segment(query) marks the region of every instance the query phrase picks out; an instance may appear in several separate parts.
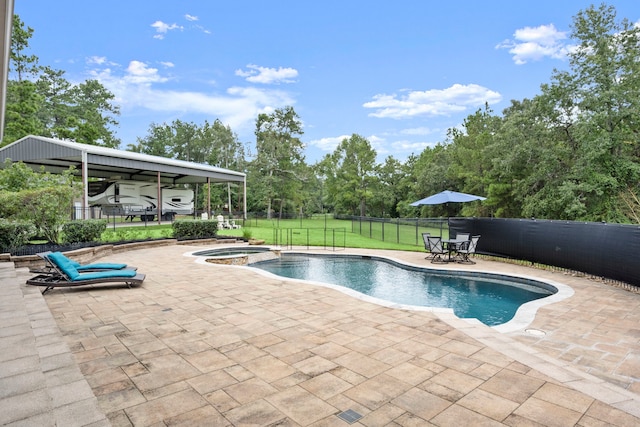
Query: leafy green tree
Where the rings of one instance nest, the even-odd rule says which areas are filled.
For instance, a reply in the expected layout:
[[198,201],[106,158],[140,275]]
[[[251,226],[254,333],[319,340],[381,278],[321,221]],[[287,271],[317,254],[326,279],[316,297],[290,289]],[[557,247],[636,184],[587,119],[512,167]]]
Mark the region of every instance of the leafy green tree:
[[39,70],[38,59],[35,55],[28,53],[29,41],[33,35],[34,29],[25,26],[24,22],[20,19],[19,15],[14,15],[12,28],[9,70],[17,75],[17,81],[21,82],[31,76],[36,75]]
[[71,132],[71,139],[77,142],[114,148],[118,148],[121,142],[115,135],[113,129],[120,123],[114,118],[120,114],[119,107],[113,104],[115,96],[96,80],[86,80],[85,82],[75,85],[70,89],[72,102],[71,109],[72,114],[68,121]]
[[[434,147],[429,147],[425,149],[415,161],[413,175],[415,184],[411,199],[406,201],[409,203],[439,192],[448,189],[456,188],[457,182],[454,177],[448,172],[451,170],[452,158],[447,144],[438,144]],[[423,217],[429,217],[454,216],[458,215],[460,207],[459,204],[446,204],[444,205],[425,205],[414,209]]]
[[399,216],[398,203],[407,197],[407,192],[412,185],[406,178],[408,174],[406,166],[392,156],[388,156],[385,160],[385,163],[376,167],[376,180],[374,180],[370,206],[373,206],[377,208],[375,215],[383,217],[388,216],[394,218]]
[[[461,129],[454,128],[449,131],[450,144],[449,149],[452,162],[448,174],[455,183],[451,190],[484,196],[487,192],[486,188],[489,186],[488,173],[491,168],[493,157],[488,149],[494,141],[495,134],[499,131],[501,124],[501,119],[494,115],[486,103],[484,108],[469,116],[464,121]],[[466,216],[486,216],[487,212],[484,209],[482,204],[474,203],[468,203],[459,205],[461,215]]]
[[279,202],[280,215],[282,215],[287,202],[298,204],[302,202],[299,191],[303,182],[306,178],[306,171],[303,152],[304,146],[299,137],[303,134],[302,125],[298,116],[292,106],[276,110],[270,114],[260,114],[256,121],[256,156],[251,165],[251,169],[262,181],[263,196],[266,202],[267,216],[271,218],[274,202]]
[[151,123],[148,129],[148,134],[144,137],[137,137],[137,145],[129,144],[126,150],[161,157],[171,158],[172,147],[174,136],[173,128],[169,125],[165,124],[160,125],[155,123]]
[[339,145],[327,161],[333,163],[333,169],[326,172],[333,172],[327,179],[327,186],[332,195],[332,199],[337,211],[354,215],[367,216],[367,201],[372,198],[373,185],[376,180],[375,172],[376,168],[376,153],[367,139],[357,134],[353,134],[350,138],[345,138]]
[[597,8],[593,6],[578,13],[574,19],[572,37],[579,42],[570,55],[570,70],[554,72],[551,83],[543,86],[543,97],[565,114],[553,116],[552,125],[566,129],[566,141],[575,160],[562,182],[548,198],[560,196],[562,212],[553,212],[559,219],[570,219],[617,222],[626,220],[619,198],[630,188],[636,188],[634,195],[640,194],[636,184],[640,178],[638,138],[640,119],[640,111],[637,106],[637,95],[640,91],[640,29],[626,19],[617,22],[614,6],[603,5]]
[[[212,125],[206,121],[200,130],[201,139],[203,140],[203,145],[209,148],[205,158],[205,162],[211,165],[237,171],[246,171],[246,162],[244,145],[239,140],[237,136],[227,124],[226,126],[217,118]],[[219,184],[217,190],[219,201],[224,200],[223,204],[227,205],[230,212],[234,210],[242,211],[242,198],[245,192],[238,184],[224,183],[224,191]]]
[[28,80],[21,81],[15,81],[9,80],[7,85],[6,112],[6,119],[4,137],[0,143],[0,147],[8,144],[27,135],[42,135],[45,129],[42,123],[38,118],[38,113],[41,109],[42,97],[38,94],[36,84]]
[[82,143],[112,147],[118,147],[120,142],[115,136],[113,129],[119,123],[113,118],[119,114],[119,108],[113,104],[114,96],[96,80],[90,80],[77,84],[71,84],[64,77],[64,71],[58,71],[38,65],[38,57],[28,54],[29,40],[33,34],[33,29],[27,28],[16,14],[12,30],[10,79],[7,86],[7,98],[6,131],[3,143],[6,144],[30,134],[69,139]]

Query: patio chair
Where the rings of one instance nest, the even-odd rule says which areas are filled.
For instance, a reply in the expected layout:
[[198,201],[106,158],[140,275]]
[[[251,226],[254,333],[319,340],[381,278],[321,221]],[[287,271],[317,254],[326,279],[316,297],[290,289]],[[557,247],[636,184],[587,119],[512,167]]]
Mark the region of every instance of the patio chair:
[[457,233],[456,235],[456,239],[459,240],[469,240],[470,238],[470,234],[468,233]]
[[56,271],[56,274],[40,274],[27,280],[25,284],[36,286],[41,286],[45,287],[43,294],[56,287],[70,287],[109,283],[125,283],[129,288],[133,285],[141,285],[146,276],[130,269],[108,270],[88,272],[81,273],[77,270],[69,259],[60,253],[53,252],[47,256]]
[[425,249],[428,253],[425,259],[429,259],[433,256],[430,252],[430,243],[429,241],[430,233],[422,233],[423,243],[424,241],[424,247]]
[[457,251],[459,258],[458,262],[465,264],[474,264],[476,263],[469,258],[475,254],[477,244],[480,237],[480,235],[475,235],[477,236],[472,236],[470,240],[461,245],[461,246]]
[[446,263],[446,261],[442,256],[448,254],[448,251],[444,249],[441,237],[436,237],[428,236],[429,245],[429,249],[432,255],[431,260],[432,263]]
[[[108,270],[121,270],[125,269],[132,270],[138,270],[136,268],[123,263],[100,263],[82,264],[70,259],[60,252],[56,252],[67,260],[80,272],[90,272]],[[38,253],[37,255],[44,260],[45,264],[43,267],[30,268],[29,272],[36,274],[59,274],[56,267],[49,258],[49,255],[54,252],[48,251],[46,252]]]

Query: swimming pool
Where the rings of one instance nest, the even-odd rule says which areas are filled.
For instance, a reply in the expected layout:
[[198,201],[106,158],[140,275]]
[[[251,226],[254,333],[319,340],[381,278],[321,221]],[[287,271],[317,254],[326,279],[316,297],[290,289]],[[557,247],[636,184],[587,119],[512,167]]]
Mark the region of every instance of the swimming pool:
[[368,296],[400,304],[427,307],[451,308],[459,318],[475,318],[489,326],[501,325],[512,319],[522,304],[555,294],[558,290],[550,284],[529,279],[486,273],[436,270],[432,270],[400,264],[388,259],[369,256],[340,255],[292,254],[287,253],[276,259],[252,263],[251,266],[284,277],[327,283],[347,287]]

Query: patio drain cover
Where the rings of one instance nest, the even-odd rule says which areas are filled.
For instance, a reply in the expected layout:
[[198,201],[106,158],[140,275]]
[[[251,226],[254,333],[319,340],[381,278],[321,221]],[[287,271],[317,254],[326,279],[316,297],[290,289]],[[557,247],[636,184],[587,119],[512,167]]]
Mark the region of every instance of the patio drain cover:
[[338,413],[338,417],[350,424],[351,424],[359,420],[363,416],[350,409],[349,409],[339,414]]

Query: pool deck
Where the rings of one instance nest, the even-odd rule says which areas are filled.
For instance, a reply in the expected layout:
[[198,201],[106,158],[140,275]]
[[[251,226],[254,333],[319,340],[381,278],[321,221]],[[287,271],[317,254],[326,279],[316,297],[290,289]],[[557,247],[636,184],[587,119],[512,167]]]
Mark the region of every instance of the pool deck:
[[[106,262],[126,262],[147,275],[143,286],[131,289],[120,286],[55,289],[42,297],[39,289],[23,284],[30,273],[5,262],[0,265],[0,425],[77,426],[425,426],[470,425],[621,426],[640,425],[640,295],[584,277],[477,258],[477,265],[433,265],[424,259],[425,253],[355,250],[335,252],[383,255],[415,265],[521,275],[568,285],[575,293],[568,298],[539,308],[531,325],[507,333],[443,312],[418,311],[378,305],[331,288],[277,278],[239,267],[203,263],[185,254],[205,247],[177,245],[131,251],[100,258]],[[351,424],[338,416],[344,412],[363,416]],[[314,253],[334,253],[322,250],[310,250]]]

